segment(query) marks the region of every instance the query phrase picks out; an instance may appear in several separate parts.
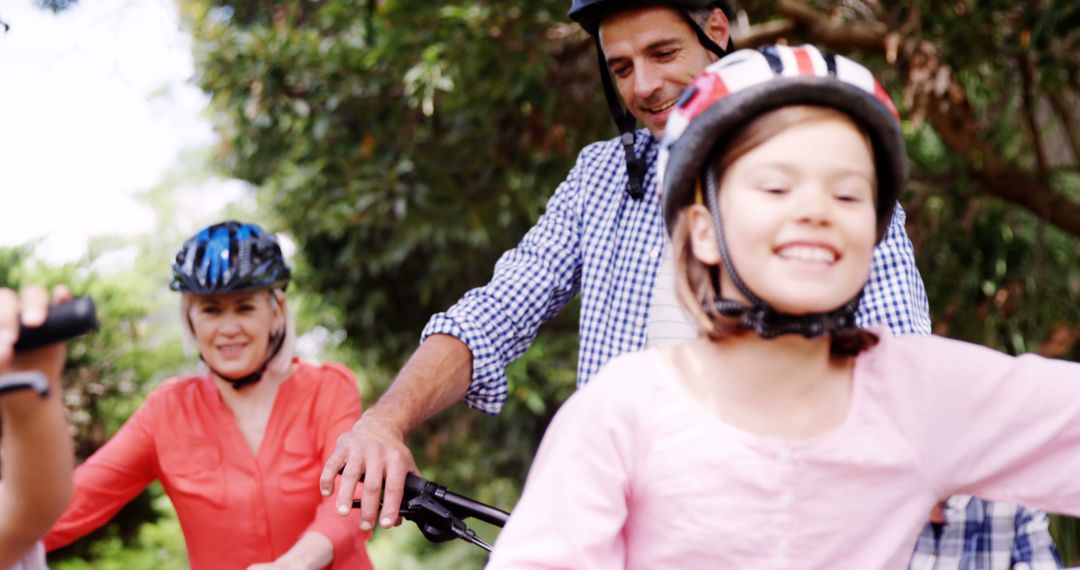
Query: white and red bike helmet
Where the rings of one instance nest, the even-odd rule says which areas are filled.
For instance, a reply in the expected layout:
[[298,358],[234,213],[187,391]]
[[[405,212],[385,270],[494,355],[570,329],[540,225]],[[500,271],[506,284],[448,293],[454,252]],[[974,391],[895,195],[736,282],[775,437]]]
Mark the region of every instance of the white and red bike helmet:
[[822,52],[812,46],[773,46],[736,51],[711,65],[686,89],[668,120],[659,158],[660,186],[663,193],[663,215],[670,234],[679,211],[694,202],[699,181],[714,222],[724,267],[751,306],[720,297],[716,305],[721,314],[739,318],[741,325],[768,339],[786,333],[810,337],[855,327],[855,315],[862,293],[833,312],[798,315],[781,313],[766,304],[743,283],[732,264],[724,241],[723,222],[717,204],[717,173],[711,159],[718,146],[753,119],[769,111],[790,105],[810,105],[836,109],[849,117],[864,129],[872,143],[877,177],[877,233],[879,243],[889,226],[897,200],[907,181],[906,149],[896,110],[889,97],[867,68],[842,56]]

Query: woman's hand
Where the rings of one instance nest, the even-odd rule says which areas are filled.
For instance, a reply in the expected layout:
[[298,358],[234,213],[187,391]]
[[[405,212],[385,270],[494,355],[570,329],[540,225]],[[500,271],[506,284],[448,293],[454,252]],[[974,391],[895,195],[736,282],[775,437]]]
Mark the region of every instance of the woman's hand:
[[333,545],[328,537],[318,532],[306,532],[290,549],[275,561],[250,565],[247,570],[317,570],[329,566],[334,558]]
[[247,570],[305,570],[309,567],[305,566],[307,565],[282,563],[274,561],[276,562],[259,563],[248,566]]

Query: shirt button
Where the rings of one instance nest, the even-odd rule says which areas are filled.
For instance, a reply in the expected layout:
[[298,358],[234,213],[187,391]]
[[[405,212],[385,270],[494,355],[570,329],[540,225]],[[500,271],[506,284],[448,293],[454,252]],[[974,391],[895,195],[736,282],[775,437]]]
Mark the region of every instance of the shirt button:
[[649,256],[655,259],[660,259],[663,249],[659,246],[652,248],[649,252]]
[[648,324],[647,323],[646,319],[643,317],[638,317],[635,322],[636,326],[640,328],[644,327]]

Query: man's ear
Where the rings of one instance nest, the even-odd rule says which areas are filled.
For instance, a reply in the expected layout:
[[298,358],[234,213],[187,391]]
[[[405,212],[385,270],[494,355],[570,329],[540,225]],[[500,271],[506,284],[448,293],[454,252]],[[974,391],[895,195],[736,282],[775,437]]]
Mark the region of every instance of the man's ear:
[[722,8],[713,8],[710,13],[705,25],[704,31],[716,44],[722,48],[726,49],[728,45],[730,34],[730,23]]
[[722,262],[714,228],[712,217],[709,211],[704,205],[694,204],[689,207],[685,214],[688,218],[691,250],[694,256],[705,265],[718,265]]

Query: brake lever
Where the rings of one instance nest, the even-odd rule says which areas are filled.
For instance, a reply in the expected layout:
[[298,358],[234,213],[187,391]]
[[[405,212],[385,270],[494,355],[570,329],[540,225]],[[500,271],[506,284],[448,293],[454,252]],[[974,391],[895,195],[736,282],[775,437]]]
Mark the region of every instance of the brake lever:
[[[418,478],[423,484],[417,495],[407,501],[399,511],[401,517],[416,524],[426,539],[433,543],[442,543],[458,538],[491,552],[493,547],[477,535],[462,519],[440,501],[436,494],[441,487],[430,482]],[[353,499],[353,508],[360,508],[362,503],[361,499]]]
[[492,552],[492,546],[484,541],[457,516],[449,509],[429,495],[425,493],[410,500],[405,507],[398,513],[404,518],[417,524],[425,538],[434,543],[444,542],[458,538]]

